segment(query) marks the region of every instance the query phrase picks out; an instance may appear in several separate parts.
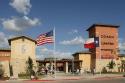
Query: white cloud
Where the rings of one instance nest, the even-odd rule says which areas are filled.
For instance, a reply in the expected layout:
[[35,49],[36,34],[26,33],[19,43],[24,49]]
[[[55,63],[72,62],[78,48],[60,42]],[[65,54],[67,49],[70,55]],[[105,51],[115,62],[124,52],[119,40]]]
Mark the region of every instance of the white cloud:
[[60,43],[60,44],[67,45],[79,45],[84,44],[85,40],[80,36],[79,37],[75,37],[74,39],[69,40],[65,40],[61,42]]
[[26,16],[22,16],[24,17],[13,17],[10,19],[6,19],[2,20],[2,24],[4,28],[9,30],[16,31],[22,31],[24,29],[36,26],[40,24],[40,22],[38,18],[34,18],[32,19]]
[[121,43],[119,43],[119,49],[121,50],[125,50],[125,42]]
[[10,4],[9,2],[10,6],[11,6],[16,9],[17,12],[27,15],[29,13],[32,6],[30,3],[30,0],[11,0]]
[[69,33],[69,34],[73,34],[78,33],[78,30],[76,29],[72,29]]
[[3,32],[0,32],[0,48],[5,48],[9,46],[8,43],[8,39]]
[[[42,59],[51,57],[55,57],[59,59],[66,58],[67,58],[71,59],[72,57],[70,52],[66,52],[56,51],[54,56],[53,52],[54,54],[53,50],[50,50],[45,47],[41,47],[43,48],[38,48],[39,54],[37,56],[38,59]],[[41,54],[41,55],[40,56],[40,54]]]
[[122,38],[117,39],[119,40],[119,49],[121,50],[125,50],[125,40]]

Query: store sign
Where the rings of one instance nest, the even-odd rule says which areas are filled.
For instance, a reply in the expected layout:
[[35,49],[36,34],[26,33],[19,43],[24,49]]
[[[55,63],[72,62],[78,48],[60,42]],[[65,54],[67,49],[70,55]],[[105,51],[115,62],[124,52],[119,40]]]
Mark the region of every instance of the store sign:
[[114,45],[114,43],[112,42],[101,42],[101,45]]
[[108,35],[101,35],[101,38],[114,38],[114,36]]
[[[102,38],[106,38],[109,39],[110,37],[110,39],[115,37],[111,35],[107,35],[103,34],[104,35],[101,35],[102,40],[104,39]],[[101,45],[114,45],[114,43],[110,41],[111,42],[103,41],[101,43]]]

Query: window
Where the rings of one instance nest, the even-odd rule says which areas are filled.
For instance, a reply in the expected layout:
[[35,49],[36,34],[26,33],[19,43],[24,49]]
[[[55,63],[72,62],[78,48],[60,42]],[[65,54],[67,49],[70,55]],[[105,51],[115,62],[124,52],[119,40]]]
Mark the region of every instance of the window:
[[23,43],[25,40],[23,37],[22,39]]
[[26,52],[26,48],[25,47],[27,46],[23,45],[22,46],[21,48],[22,54]]

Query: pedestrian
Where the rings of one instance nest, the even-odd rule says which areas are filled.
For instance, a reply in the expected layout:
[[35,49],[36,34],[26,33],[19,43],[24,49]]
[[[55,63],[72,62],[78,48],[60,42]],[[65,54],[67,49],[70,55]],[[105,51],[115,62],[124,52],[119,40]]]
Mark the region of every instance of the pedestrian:
[[32,74],[31,76],[31,80],[34,80],[34,76]]
[[95,68],[92,68],[92,74],[95,75]]
[[45,73],[47,76],[48,72],[48,69],[46,67],[45,69]]

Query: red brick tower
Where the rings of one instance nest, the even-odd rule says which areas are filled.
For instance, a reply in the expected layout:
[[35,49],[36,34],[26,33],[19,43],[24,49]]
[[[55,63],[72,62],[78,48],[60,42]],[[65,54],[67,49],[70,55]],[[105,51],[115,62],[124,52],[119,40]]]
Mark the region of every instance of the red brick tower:
[[94,37],[99,37],[100,45],[100,46],[93,49],[89,49],[92,54],[91,57],[91,68],[96,68],[96,70],[97,72],[104,67],[106,67],[109,62],[109,61],[114,60],[118,59],[117,58],[117,56],[118,52],[117,54],[118,46],[118,27],[120,26],[112,25],[97,24],[93,24],[92,26],[87,29],[87,30],[89,34],[89,38]]

